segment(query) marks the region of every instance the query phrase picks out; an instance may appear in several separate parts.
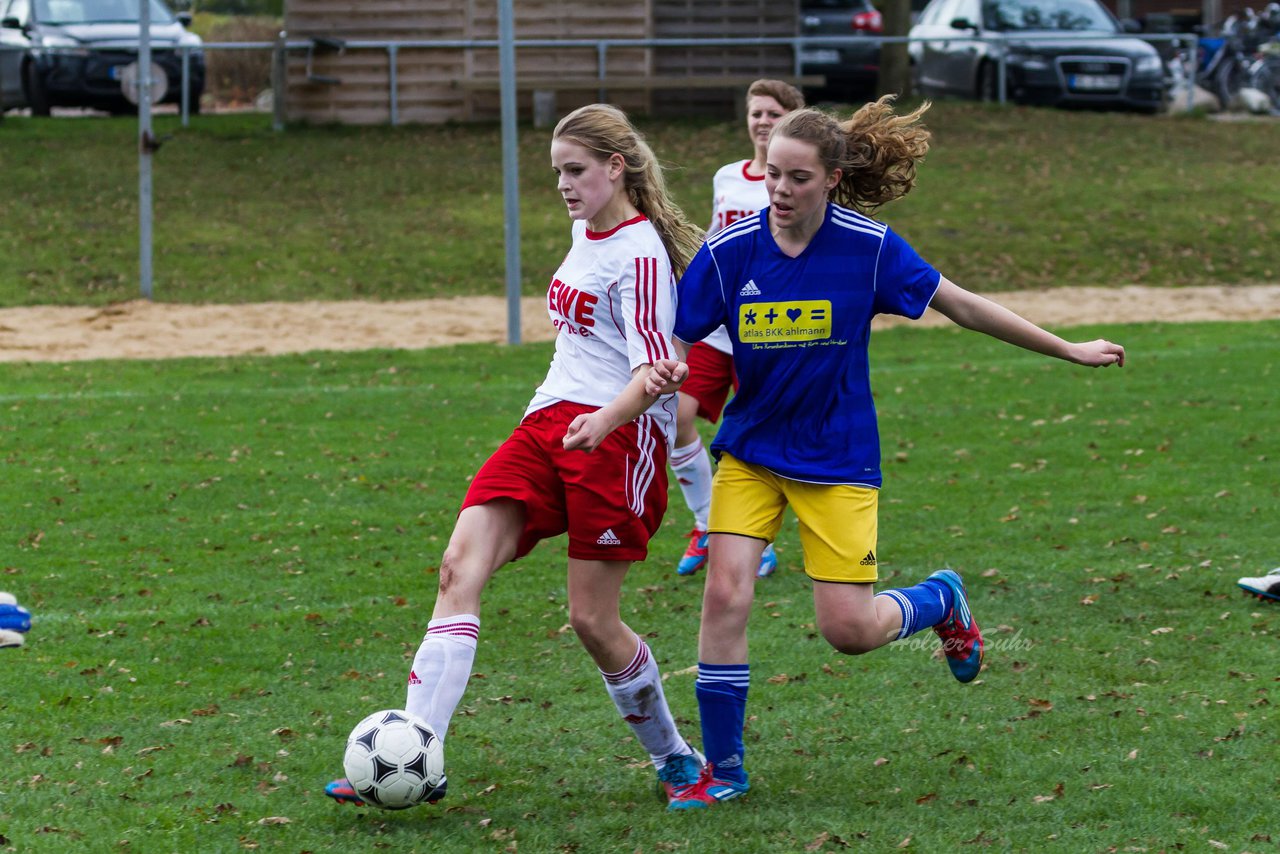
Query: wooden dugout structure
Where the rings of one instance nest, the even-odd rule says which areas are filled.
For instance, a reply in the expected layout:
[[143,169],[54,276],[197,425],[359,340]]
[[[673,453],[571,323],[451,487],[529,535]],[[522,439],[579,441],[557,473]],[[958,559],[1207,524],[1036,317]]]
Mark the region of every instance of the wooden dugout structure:
[[[336,47],[336,42],[466,42],[498,39],[497,0],[363,0],[358,4],[326,0],[285,0],[285,28],[289,43],[321,38],[316,50],[289,50],[286,71],[286,113],[288,120],[361,124],[387,123],[393,119],[391,91],[394,60],[396,122],[495,121],[499,116],[499,51],[492,47],[399,47],[393,53],[384,48]],[[798,0],[615,0],[514,0],[516,40],[684,39],[699,38],[792,38],[797,32]],[[797,80],[793,48],[788,44],[675,47],[608,47],[605,68],[608,100],[629,111],[655,115],[734,114],[749,81],[767,76],[816,85],[820,80]],[[516,49],[517,105],[521,117],[533,117],[535,100],[545,108],[550,97],[558,114],[599,99],[599,53],[587,47],[520,47]]]

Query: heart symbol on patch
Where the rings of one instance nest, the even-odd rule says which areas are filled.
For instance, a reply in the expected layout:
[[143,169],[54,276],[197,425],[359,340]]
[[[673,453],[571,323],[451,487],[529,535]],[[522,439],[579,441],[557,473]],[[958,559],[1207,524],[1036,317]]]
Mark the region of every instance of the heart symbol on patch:
[[802,310],[798,309],[787,309],[786,314],[789,319],[793,323],[798,320],[802,313]]

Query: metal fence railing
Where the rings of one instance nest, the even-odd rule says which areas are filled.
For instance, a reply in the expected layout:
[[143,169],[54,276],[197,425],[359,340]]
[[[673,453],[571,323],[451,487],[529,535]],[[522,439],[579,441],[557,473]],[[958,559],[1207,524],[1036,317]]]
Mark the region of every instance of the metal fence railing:
[[[187,125],[192,111],[189,101],[190,60],[194,51],[271,51],[271,84],[275,127],[281,130],[285,121],[285,92],[288,56],[300,54],[307,56],[309,69],[312,56],[327,50],[382,51],[388,62],[387,101],[389,124],[400,124],[398,64],[400,51],[432,49],[499,50],[501,42],[495,39],[453,40],[349,40],[296,38],[284,34],[270,42],[231,41],[165,48],[180,54],[182,70],[180,112],[183,125]],[[792,51],[794,75],[802,77],[804,65],[801,54],[808,49],[941,41],[936,37],[862,35],[729,38],[579,39],[515,39],[515,50],[533,48],[594,51],[596,58],[599,100],[608,100],[609,86],[608,59],[611,50],[641,48],[786,47]],[[1173,49],[1197,44],[1197,35],[1184,33],[1120,33],[1109,35],[1060,33],[1047,35],[1019,34],[1018,43],[1132,39],[1170,44]],[[1008,40],[1002,36],[957,33],[946,37],[945,41],[996,44],[998,102],[1008,101],[1007,82]],[[1189,67],[1183,94],[1189,107],[1193,101],[1194,69]],[[53,54],[67,49],[50,46],[41,50]],[[1189,50],[1182,53],[1194,63],[1195,51]],[[131,45],[116,45],[111,50],[130,50]],[[0,45],[0,50],[19,49]]]

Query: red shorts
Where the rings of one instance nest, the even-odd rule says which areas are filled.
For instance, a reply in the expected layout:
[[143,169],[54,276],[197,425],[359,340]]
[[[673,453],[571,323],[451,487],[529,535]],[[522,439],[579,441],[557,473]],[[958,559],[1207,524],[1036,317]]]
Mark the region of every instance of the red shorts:
[[579,414],[595,411],[598,407],[562,402],[528,414],[508,438],[482,466],[469,487],[462,508],[504,498],[522,503],[525,517],[516,557],[527,555],[538,541],[569,532],[568,554],[572,559],[642,561],[647,555],[647,544],[659,526],[667,505],[666,438],[651,418],[644,416],[613,431],[594,452],[565,451],[561,442],[570,422]]
[[689,375],[679,391],[696,399],[699,405],[697,414],[713,424],[718,420],[725,404],[730,388],[737,390],[738,382],[734,369],[732,357],[700,341],[692,346],[688,352],[686,362],[689,368]]

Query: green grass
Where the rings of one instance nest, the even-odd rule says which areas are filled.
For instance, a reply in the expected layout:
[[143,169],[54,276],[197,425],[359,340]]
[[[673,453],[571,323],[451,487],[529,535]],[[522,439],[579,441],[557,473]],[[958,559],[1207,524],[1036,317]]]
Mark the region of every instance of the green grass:
[[[387,814],[332,806],[319,790],[338,770],[345,732],[367,711],[403,703],[403,678],[432,606],[436,566],[469,476],[508,432],[545,369],[548,346],[232,359],[1,365],[0,587],[16,593],[37,617],[26,647],[0,655],[0,849],[22,851],[732,851],[943,850],[963,842],[998,851],[1275,850],[1275,646],[1280,611],[1239,596],[1234,579],[1274,567],[1280,534],[1276,434],[1280,323],[1081,328],[1072,337],[1105,334],[1128,345],[1129,367],[1087,372],[953,330],[899,329],[877,334],[872,349],[886,460],[879,552],[888,584],[914,580],[944,563],[964,572],[991,647],[988,670],[970,687],[954,684],[928,644],[911,642],[856,659],[835,655],[817,635],[793,523],[779,539],[780,571],[760,586],[751,634],[754,672],[748,742],[753,794],[705,814],[668,815],[652,793],[652,772],[606,698],[594,669],[567,629],[563,538],[499,572],[486,594],[477,670],[448,740],[450,795],[440,806]],[[673,575],[688,519],[676,492],[650,561],[633,569],[623,603],[627,620],[647,635],[666,674],[668,698],[687,732],[697,738],[692,679],[701,579]]]
[[[1280,190],[1274,126],[938,102],[927,117],[936,139],[915,191],[882,215],[950,278],[976,291],[1135,283],[1163,286],[1275,282],[1280,274],[1270,243]],[[187,303],[356,298],[384,299],[503,293],[502,190],[499,131],[491,125],[412,127],[297,127],[275,135],[266,116],[199,115],[185,131],[172,116],[157,119],[157,133],[171,138],[155,158],[155,299]],[[52,120],[11,117],[0,123],[0,159],[5,165],[5,192],[0,195],[0,305],[106,303],[138,296],[136,122],[125,119]],[[750,153],[739,123],[706,120],[642,124],[660,157],[671,166],[672,191],[694,222],[710,221],[710,179],[719,165]],[[524,126],[520,132],[522,257],[525,293],[539,294],[568,245],[568,227],[549,166],[549,131]]]

